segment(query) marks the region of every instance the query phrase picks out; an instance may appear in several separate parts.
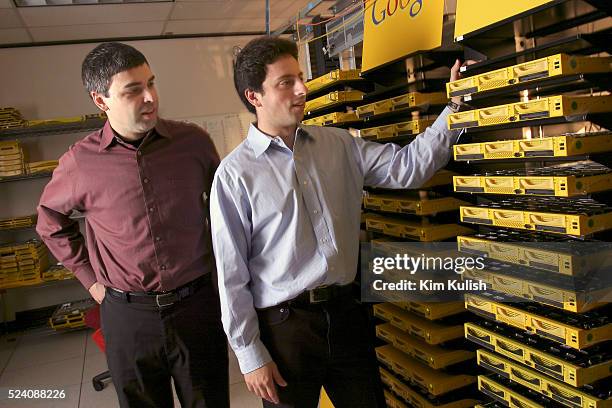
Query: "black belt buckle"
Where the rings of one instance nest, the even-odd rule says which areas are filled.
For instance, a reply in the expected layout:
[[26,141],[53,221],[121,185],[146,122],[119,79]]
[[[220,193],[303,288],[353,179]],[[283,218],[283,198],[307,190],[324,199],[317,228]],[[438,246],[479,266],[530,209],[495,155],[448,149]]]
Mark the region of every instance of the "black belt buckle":
[[159,308],[167,307],[172,305],[179,300],[178,296],[176,293],[172,292],[170,293],[166,293],[158,295],[155,296],[155,301],[156,303]]
[[310,304],[315,304],[327,301],[331,298],[331,286],[321,286],[316,288],[309,291],[309,300]]

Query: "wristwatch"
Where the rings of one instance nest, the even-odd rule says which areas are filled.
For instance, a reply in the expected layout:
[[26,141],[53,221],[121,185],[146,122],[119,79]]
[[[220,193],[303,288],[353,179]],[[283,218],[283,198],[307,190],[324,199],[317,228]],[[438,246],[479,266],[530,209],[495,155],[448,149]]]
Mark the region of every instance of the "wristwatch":
[[449,101],[447,105],[453,113],[456,113],[460,111],[461,105],[456,103],[452,101]]

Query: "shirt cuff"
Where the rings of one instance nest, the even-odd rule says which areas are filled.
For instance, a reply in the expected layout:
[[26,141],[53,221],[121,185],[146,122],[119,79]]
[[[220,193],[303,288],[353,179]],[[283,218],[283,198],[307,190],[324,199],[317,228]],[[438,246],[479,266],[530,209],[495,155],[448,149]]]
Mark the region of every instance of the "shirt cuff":
[[254,343],[239,350],[234,350],[241,370],[242,374],[246,374],[259,368],[272,361],[272,359],[267,349],[259,338]]
[[459,137],[462,131],[458,130],[452,130],[448,129],[448,124],[447,119],[448,115],[453,113],[449,107],[445,107],[443,111],[439,115],[431,126],[431,127],[437,131],[441,134],[450,136],[450,144],[451,146],[457,143]]
[[97,280],[91,264],[87,263],[87,264],[80,266],[73,271],[74,274],[84,287],[88,290]]

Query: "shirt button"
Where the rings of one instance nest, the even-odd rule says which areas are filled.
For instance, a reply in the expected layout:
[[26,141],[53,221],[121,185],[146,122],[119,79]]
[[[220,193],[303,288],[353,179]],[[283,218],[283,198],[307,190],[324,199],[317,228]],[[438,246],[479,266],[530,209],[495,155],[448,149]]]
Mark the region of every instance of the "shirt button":
[[142,156],[142,152],[141,151],[137,151],[137,155],[140,156]]
[[313,212],[314,214],[318,214],[318,210],[314,210]]
[[149,182],[149,179],[148,178],[144,178],[143,181],[145,184]]
[[155,241],[159,242],[160,240],[161,242],[161,237],[157,236],[156,238],[155,236]]
[[306,185],[308,184],[308,181],[303,181],[303,184]]
[[323,238],[322,240],[321,238],[321,242],[326,243],[327,242],[327,238]]
[[154,207],[149,207],[149,212],[153,212],[154,211]]
[[166,270],[166,266],[165,265],[161,265],[160,268],[162,270]]

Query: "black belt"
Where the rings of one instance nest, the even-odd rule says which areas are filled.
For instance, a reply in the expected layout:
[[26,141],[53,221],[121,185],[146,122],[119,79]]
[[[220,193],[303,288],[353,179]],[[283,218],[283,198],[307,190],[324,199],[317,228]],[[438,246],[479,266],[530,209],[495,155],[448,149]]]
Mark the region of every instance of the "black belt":
[[150,305],[160,308],[170,306],[194,294],[202,287],[211,281],[211,274],[209,273],[194,280],[187,284],[170,291],[162,292],[128,292],[108,287],[106,289],[107,294],[115,298],[128,303],[134,303]]
[[335,299],[348,296],[353,294],[354,286],[352,283],[343,286],[337,285],[322,286],[309,290],[303,292],[295,298],[286,302],[289,306],[296,305],[308,305],[324,303]]

